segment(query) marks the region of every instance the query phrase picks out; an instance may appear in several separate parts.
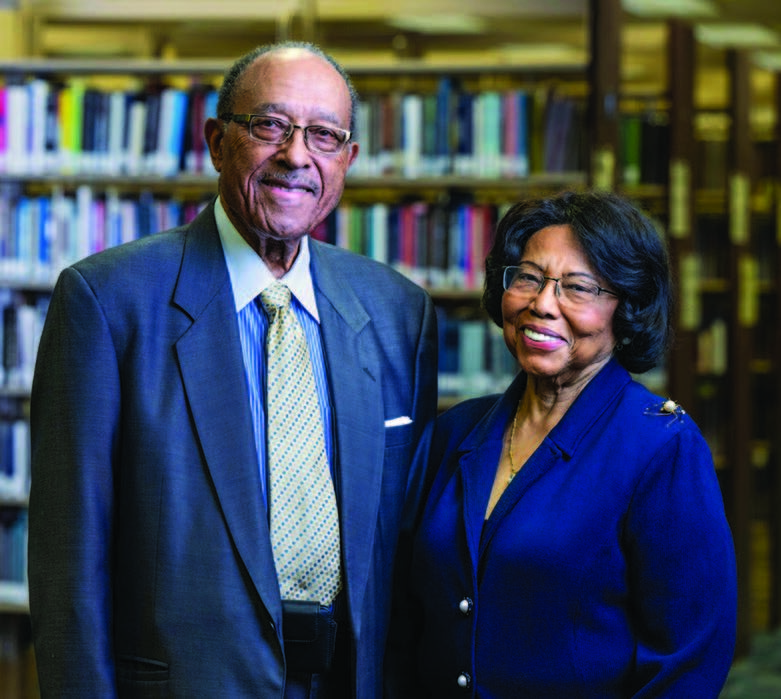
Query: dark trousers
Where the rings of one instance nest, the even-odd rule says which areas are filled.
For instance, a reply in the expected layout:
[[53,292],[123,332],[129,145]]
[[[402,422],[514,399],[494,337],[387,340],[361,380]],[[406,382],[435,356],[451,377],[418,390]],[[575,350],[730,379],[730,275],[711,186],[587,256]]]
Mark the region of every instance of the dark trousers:
[[354,692],[352,685],[353,670],[348,617],[342,601],[344,596],[340,595],[334,605],[334,612],[338,626],[334,658],[330,671],[326,673],[312,674],[290,673],[286,679],[285,699],[352,699]]

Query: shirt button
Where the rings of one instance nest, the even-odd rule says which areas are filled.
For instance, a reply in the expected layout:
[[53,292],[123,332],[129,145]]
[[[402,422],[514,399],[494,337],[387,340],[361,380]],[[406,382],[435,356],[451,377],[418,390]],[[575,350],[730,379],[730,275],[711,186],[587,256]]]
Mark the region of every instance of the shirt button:
[[471,613],[473,606],[473,601],[468,597],[466,597],[460,601],[459,605],[459,609],[463,615],[467,615]]
[[457,679],[458,686],[463,689],[468,689],[471,684],[471,676],[467,673],[461,673]]

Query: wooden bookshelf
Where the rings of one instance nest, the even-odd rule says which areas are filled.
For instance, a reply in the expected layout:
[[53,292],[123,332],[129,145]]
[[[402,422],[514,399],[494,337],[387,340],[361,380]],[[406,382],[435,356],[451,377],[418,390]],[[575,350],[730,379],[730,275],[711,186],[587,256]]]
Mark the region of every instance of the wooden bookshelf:
[[728,50],[727,55],[731,91],[730,108],[731,123],[728,182],[728,218],[730,245],[729,279],[734,294],[730,309],[728,346],[729,368],[728,419],[731,433],[728,442],[729,475],[726,496],[728,513],[735,543],[738,566],[738,633],[736,655],[744,655],[749,651],[751,632],[750,626],[751,524],[753,517],[752,505],[754,501],[751,452],[753,433],[754,378],[751,372],[753,353],[753,332],[758,319],[755,280],[755,260],[753,256],[750,202],[751,180],[751,134],[749,118],[751,100],[750,93],[749,56],[744,51]]
[[[468,331],[462,334],[481,345],[461,352],[464,362],[488,343],[489,325],[472,297],[482,286],[482,265],[492,228],[503,207],[523,197],[545,195],[565,188],[585,188],[588,177],[584,145],[587,141],[583,115],[587,91],[585,66],[546,66],[443,64],[403,60],[384,65],[347,66],[363,97],[365,123],[359,137],[364,166],[357,165],[349,172],[342,204],[327,223],[337,230],[324,230],[323,239],[385,261],[430,290],[436,303],[460,323],[454,299],[465,288]],[[183,166],[165,173],[157,171],[153,160],[122,155],[120,164],[103,162],[104,150],[96,156],[76,150],[68,159],[38,155],[21,165],[10,157],[0,169],[0,201],[15,217],[18,206],[25,205],[34,212],[23,220],[37,220],[64,210],[85,217],[84,207],[98,206],[116,212],[125,202],[139,200],[138,218],[156,218],[158,209],[174,206],[172,226],[189,219],[216,191],[216,176],[205,164],[193,171]],[[37,85],[44,93],[60,90],[74,79],[82,92],[91,88],[101,94],[123,89],[129,101],[136,92],[155,94],[169,86],[180,90],[199,89],[214,91],[227,64],[220,61],[24,59],[0,64],[8,85]],[[62,265],[125,239],[135,231],[154,232],[134,223],[130,233],[100,240],[90,247],[66,238],[52,242],[42,270],[36,260],[0,262],[0,275],[16,288],[47,293]],[[425,151],[429,133],[448,133],[461,117],[454,109],[463,102],[472,118],[495,123],[495,129],[464,152],[455,135],[445,143],[445,153]],[[397,228],[411,207],[416,209],[418,230],[399,252],[373,250],[371,216],[388,216]],[[439,112],[426,112],[423,121],[410,123],[406,113],[394,112],[388,121],[413,130],[395,135],[390,145],[373,142],[386,123],[378,123],[383,113],[369,109],[390,94],[395,101],[388,108],[399,110],[401,101],[409,104],[421,118],[433,100],[440,99]],[[488,109],[504,109],[517,98],[525,111],[516,112],[519,150],[508,156],[499,114]],[[465,269],[453,268],[453,261],[427,259],[441,248],[417,244],[432,232],[436,216],[447,218],[442,238],[451,258],[466,259]],[[548,148],[562,144],[574,132],[572,155],[549,168]],[[478,221],[476,232],[452,232],[453,221],[463,214],[464,221]],[[84,227],[57,217],[52,230],[77,233]],[[549,116],[557,105],[567,106],[567,121],[554,123]],[[500,387],[483,376],[467,394]],[[31,125],[46,122],[46,114],[30,115]],[[482,321],[485,337],[478,342],[477,316]],[[18,237],[44,240],[35,230]],[[460,252],[449,242],[465,236]],[[420,150],[410,153],[409,141],[418,141]],[[6,249],[20,248],[30,254],[29,246],[9,244]],[[439,158],[434,168],[427,158]],[[113,229],[108,218],[103,228]],[[502,373],[499,382],[512,378]],[[518,157],[525,163],[517,170]]]

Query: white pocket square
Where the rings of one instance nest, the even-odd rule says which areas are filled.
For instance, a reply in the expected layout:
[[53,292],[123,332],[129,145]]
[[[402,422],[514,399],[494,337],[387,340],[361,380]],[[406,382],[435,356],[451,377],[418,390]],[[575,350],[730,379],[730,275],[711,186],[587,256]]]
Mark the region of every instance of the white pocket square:
[[401,416],[390,419],[384,421],[385,428],[391,428],[410,424],[413,422],[409,416]]

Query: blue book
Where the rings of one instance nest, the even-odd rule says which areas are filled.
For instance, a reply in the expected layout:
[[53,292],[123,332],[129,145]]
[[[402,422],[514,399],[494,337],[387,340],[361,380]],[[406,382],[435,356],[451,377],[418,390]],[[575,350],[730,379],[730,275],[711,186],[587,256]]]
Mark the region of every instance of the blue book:
[[473,174],[474,166],[474,94],[462,90],[456,97],[456,145],[453,166],[454,174],[467,175]]
[[159,133],[158,137],[156,174],[164,176],[171,176],[178,173],[183,158],[183,154],[188,108],[188,93],[181,89],[168,87],[162,91],[160,102]]
[[52,210],[51,201],[48,197],[40,196],[38,200],[39,211],[38,212],[38,230],[37,261],[40,272],[50,271],[52,266],[52,246],[51,233],[52,227],[51,222],[53,217]]
[[515,92],[515,97],[517,104],[517,120],[516,130],[517,140],[516,163],[516,174],[524,177],[529,175],[530,169],[530,125],[531,101],[527,92],[523,90],[519,90]]
[[435,156],[435,174],[441,175],[452,171],[451,154],[451,130],[453,126],[452,111],[453,92],[451,79],[447,77],[441,77],[438,82],[436,97],[436,111],[434,132],[435,140],[434,152]]

